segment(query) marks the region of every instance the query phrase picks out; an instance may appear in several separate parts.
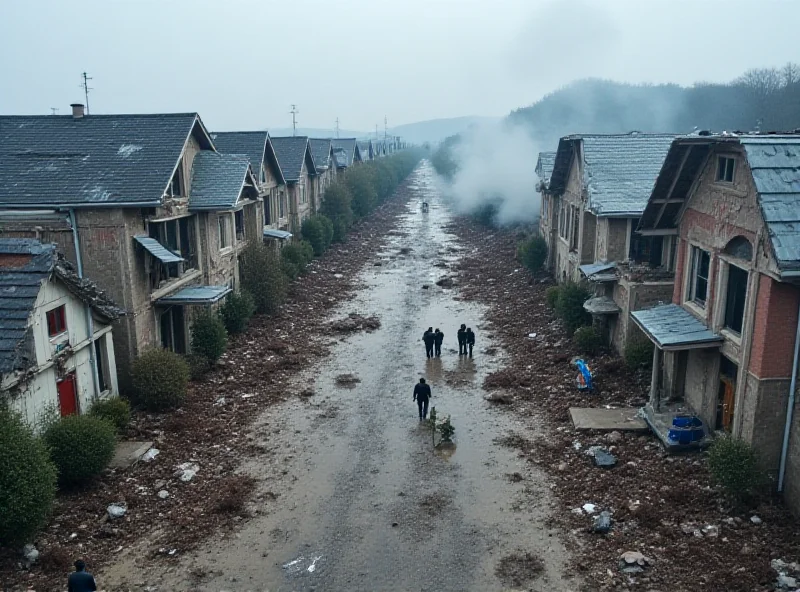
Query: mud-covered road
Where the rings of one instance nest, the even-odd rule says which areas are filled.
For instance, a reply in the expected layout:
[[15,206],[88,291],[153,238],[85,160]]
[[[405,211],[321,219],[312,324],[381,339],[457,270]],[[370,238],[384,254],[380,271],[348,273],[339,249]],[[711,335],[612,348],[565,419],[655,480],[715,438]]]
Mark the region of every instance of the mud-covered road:
[[[331,320],[353,313],[378,316],[382,325],[377,331],[353,333],[337,343],[331,356],[298,379],[297,390],[313,388],[314,396],[293,398],[264,412],[253,427],[263,451],[245,463],[246,471],[260,482],[251,510],[254,515],[233,533],[212,537],[205,546],[173,563],[152,563],[130,552],[100,574],[106,590],[299,591],[497,591],[511,589],[568,590],[574,587],[563,577],[567,556],[558,538],[546,525],[551,509],[548,479],[510,449],[494,442],[512,432],[531,431],[483,399],[482,378],[499,367],[503,354],[484,331],[483,309],[458,299],[458,289],[437,286],[464,247],[444,230],[451,216],[436,194],[431,167],[424,163],[413,175],[407,212],[389,233],[385,249],[365,264],[359,280],[363,285],[356,298],[331,311]],[[419,423],[411,389],[421,376],[429,379],[438,416],[450,415],[455,429],[456,451],[434,451],[429,425]],[[421,335],[428,326],[440,327],[446,335],[441,359],[426,360]],[[477,332],[477,344],[473,359],[458,356],[455,332],[462,321]],[[341,374],[353,374],[360,380],[348,388],[336,381]],[[419,211],[423,198],[432,203],[429,213]]]

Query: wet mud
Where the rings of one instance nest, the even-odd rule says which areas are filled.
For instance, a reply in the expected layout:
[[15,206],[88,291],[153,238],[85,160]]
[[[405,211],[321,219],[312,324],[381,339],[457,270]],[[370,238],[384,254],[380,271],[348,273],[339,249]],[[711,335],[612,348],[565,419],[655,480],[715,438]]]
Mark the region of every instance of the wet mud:
[[[103,587],[110,590],[189,591],[253,590],[264,591],[500,591],[510,588],[549,591],[573,589],[575,583],[563,575],[569,559],[555,531],[546,526],[553,511],[548,477],[511,448],[499,445],[497,440],[515,432],[537,435],[495,404],[484,400],[483,379],[503,366],[503,351],[487,328],[483,306],[458,299],[459,286],[447,280],[449,267],[458,260],[465,246],[445,230],[452,218],[437,194],[430,165],[423,163],[412,179],[407,210],[394,228],[388,229],[385,247],[366,263],[358,280],[363,284],[356,296],[331,311],[330,319],[377,317],[380,326],[369,331],[331,332],[332,354],[299,377],[296,388],[306,394],[265,410],[253,425],[254,451],[240,471],[256,480],[256,490],[247,506],[251,516],[232,532],[214,536],[204,545],[172,562],[153,563],[133,550],[102,572]],[[426,378],[433,391],[432,403],[440,419],[449,416],[455,428],[454,445],[434,448],[429,422],[420,422],[411,391],[421,376]],[[445,332],[441,358],[427,359],[421,335],[431,325]],[[473,358],[458,355],[456,332],[462,322],[473,328],[478,338]],[[513,570],[518,557],[524,557],[526,569]],[[423,199],[432,205],[427,213],[420,212]]]

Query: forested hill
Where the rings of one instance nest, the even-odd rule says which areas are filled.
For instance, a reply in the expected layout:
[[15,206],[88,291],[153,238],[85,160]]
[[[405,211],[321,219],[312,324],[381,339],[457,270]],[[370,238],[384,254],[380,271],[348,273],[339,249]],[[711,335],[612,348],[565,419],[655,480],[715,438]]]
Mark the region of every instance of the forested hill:
[[754,131],[787,131],[800,128],[800,65],[788,64],[784,68],[751,70],[728,84],[698,83],[688,88],[673,84],[653,85],[636,85],[596,79],[580,80],[547,95],[532,105],[513,111],[508,117],[508,123],[528,125],[537,141],[554,145],[559,137],[573,133],[625,133],[630,131],[690,133],[695,128],[717,131]]

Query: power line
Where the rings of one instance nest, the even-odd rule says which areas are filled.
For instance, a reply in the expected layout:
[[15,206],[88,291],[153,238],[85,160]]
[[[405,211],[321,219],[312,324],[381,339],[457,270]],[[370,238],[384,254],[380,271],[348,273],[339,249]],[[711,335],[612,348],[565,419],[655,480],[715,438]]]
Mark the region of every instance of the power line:
[[85,98],[86,114],[89,115],[89,100],[88,98],[90,90],[94,89],[88,86],[88,81],[93,79],[89,77],[85,71],[82,74],[82,78],[83,80],[81,86],[84,88]]
[[299,112],[297,109],[295,104],[292,104],[292,108],[290,112],[292,114],[293,126],[293,136],[296,136],[296,124],[297,126],[296,116]]

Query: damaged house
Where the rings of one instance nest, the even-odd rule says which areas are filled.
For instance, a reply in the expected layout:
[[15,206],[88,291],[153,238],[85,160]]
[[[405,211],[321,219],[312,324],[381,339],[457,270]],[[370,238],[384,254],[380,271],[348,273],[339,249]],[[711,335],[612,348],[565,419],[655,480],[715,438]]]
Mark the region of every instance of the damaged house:
[[642,338],[630,318],[629,312],[661,302],[668,302],[672,294],[673,260],[674,249],[670,237],[638,235],[636,229],[674,135],[633,133],[617,135],[571,135],[560,140],[546,192],[548,200],[548,245],[554,273],[559,282],[579,282],[588,280],[595,295],[584,306],[595,318],[595,324],[602,329],[608,342],[622,353],[630,340]]
[[272,137],[272,143],[279,166],[286,182],[289,205],[289,228],[293,233],[297,234],[303,221],[310,216],[316,213],[319,206],[315,180],[317,173],[312,155],[308,137],[304,136]]
[[146,347],[160,346],[185,354],[189,347],[189,325],[196,307],[217,303],[236,286],[238,275],[237,249],[250,237],[260,236],[263,223],[260,194],[247,155],[220,155],[197,113],[130,115],[85,115],[81,105],[74,105],[72,116],[0,116],[0,237],[34,237],[56,245],[69,261],[82,260],[86,276],[94,278],[110,297],[128,312],[115,329],[114,336],[120,382],[124,385],[130,361]]
[[545,268],[553,272],[555,257],[553,247],[557,238],[558,222],[558,217],[557,213],[559,209],[558,197],[549,191],[549,185],[556,154],[555,152],[539,152],[535,171],[539,180],[535,189],[541,194],[540,213],[538,227],[539,234],[544,238],[548,246],[547,258],[545,262]]
[[351,167],[356,163],[363,161],[356,138],[337,138],[332,140],[333,153],[336,160],[337,170],[337,179],[341,180],[347,169]]
[[632,313],[633,318],[655,345],[650,401],[646,408],[648,420],[664,440],[664,431],[676,413],[696,414],[711,431],[729,432],[753,445],[795,511],[800,512],[800,433],[794,407],[798,366],[800,283],[800,135],[713,135],[702,133],[674,140],[638,228],[643,235],[669,237],[676,243],[676,271],[672,303]]
[[211,135],[217,151],[226,154],[247,156],[258,186],[258,192],[263,204],[263,230],[265,239],[274,240],[284,240],[292,236],[289,230],[289,207],[287,186],[275,154],[269,134],[265,131],[246,131],[242,132],[216,132]]
[[119,394],[112,338],[112,323],[124,313],[89,280],[83,278],[75,267],[57,255],[55,245],[44,244],[34,239],[7,239],[0,239],[0,329],[0,400],[8,404],[34,427],[54,411],[63,416],[87,411],[95,400]]
[[328,139],[321,139],[311,138],[309,142],[312,157],[317,174],[315,178],[315,192],[319,196],[317,210],[318,211],[322,203],[326,189],[337,179],[337,166],[335,159],[332,140]]

